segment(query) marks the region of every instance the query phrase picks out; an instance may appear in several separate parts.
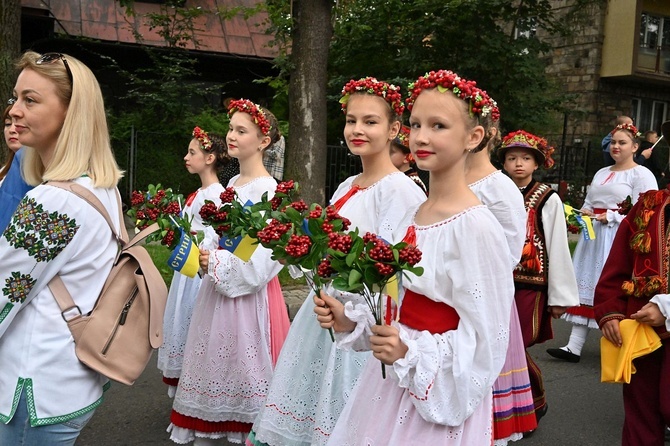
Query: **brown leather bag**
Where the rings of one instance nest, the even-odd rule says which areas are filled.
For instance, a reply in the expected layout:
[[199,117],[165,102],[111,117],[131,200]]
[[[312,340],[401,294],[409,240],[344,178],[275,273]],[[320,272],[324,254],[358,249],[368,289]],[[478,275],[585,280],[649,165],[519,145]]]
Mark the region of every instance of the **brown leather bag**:
[[163,279],[145,248],[137,244],[160,227],[156,224],[144,229],[129,242],[123,219],[120,198],[117,193],[119,208],[121,235],[116,232],[109,215],[97,197],[83,186],[70,182],[50,182],[46,184],[67,190],[82,198],[97,210],[105,219],[119,243],[120,249],[95,305],[89,314],[82,314],[58,274],[49,282],[48,286],[57,302],[74,338],[76,355],[82,363],[111,379],[131,386],[141,374],[150,360],[152,352],[162,344],[162,332],[163,318],[167,296],[167,289]]

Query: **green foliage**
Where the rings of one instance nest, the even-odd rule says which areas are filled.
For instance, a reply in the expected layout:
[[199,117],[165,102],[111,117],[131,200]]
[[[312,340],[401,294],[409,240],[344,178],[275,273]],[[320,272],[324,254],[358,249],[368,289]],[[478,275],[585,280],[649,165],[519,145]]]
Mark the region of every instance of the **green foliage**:
[[[540,130],[548,124],[549,111],[557,108],[563,99],[556,86],[549,81],[541,55],[550,49],[548,43],[533,36],[533,28],[537,27],[552,32],[565,31],[548,0],[513,2],[506,0],[438,0],[419,0],[412,2],[393,0],[382,2],[375,0],[360,0],[344,3],[338,12],[334,41],[331,47],[330,67],[332,91],[336,92],[347,79],[371,75],[403,84],[432,69],[451,69],[468,78],[476,79],[496,100],[501,108],[503,129],[523,128]],[[517,26],[521,32],[532,31],[525,37],[515,38]]]
[[145,246],[154,263],[158,269],[166,284],[169,288],[174,272],[168,265],[168,260],[171,254],[171,252],[158,243],[147,243]]

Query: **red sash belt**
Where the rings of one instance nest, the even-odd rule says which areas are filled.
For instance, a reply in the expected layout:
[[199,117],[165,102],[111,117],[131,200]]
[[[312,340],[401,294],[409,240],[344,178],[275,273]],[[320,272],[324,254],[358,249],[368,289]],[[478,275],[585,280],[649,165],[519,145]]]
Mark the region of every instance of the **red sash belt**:
[[399,322],[411,328],[418,330],[426,330],[433,334],[443,333],[457,328],[460,318],[458,314],[454,308],[444,303],[433,301],[424,295],[416,293],[410,290],[406,290],[401,306],[400,313]]
[[[606,213],[608,209],[602,208],[594,208],[593,210],[593,214],[596,215],[604,213]],[[616,211],[616,209],[611,209],[614,211]]]

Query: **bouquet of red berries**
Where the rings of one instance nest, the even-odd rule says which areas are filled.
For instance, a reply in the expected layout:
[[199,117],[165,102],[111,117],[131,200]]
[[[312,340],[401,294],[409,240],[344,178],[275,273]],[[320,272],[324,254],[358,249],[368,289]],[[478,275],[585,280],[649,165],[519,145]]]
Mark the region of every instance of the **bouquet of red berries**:
[[376,235],[368,232],[361,238],[357,230],[347,233],[330,233],[327,255],[319,266],[319,275],[324,276],[337,275],[332,281],[333,288],[343,291],[362,294],[372,313],[377,324],[383,324],[383,312],[382,293],[387,284],[399,274],[410,273],[420,277],[423,273],[423,268],[415,266],[421,259],[422,253],[416,246],[403,242],[392,245]]
[[[332,279],[332,286],[341,291],[362,294],[374,318],[377,325],[383,325],[385,321],[384,291],[388,284],[395,279],[398,274],[410,273],[420,277],[423,273],[423,268],[415,266],[421,259],[422,253],[416,246],[403,242],[392,245],[376,235],[368,232],[362,238],[357,230],[346,233],[330,233],[329,238],[327,255],[318,267],[318,274],[322,277],[336,276]],[[385,367],[382,363],[382,374],[385,379]],[[391,303],[387,298],[386,311]]]
[[274,210],[278,209],[281,204],[287,202],[291,199],[291,195],[297,191],[298,184],[292,180],[278,184],[273,197],[269,200],[267,193],[263,194],[259,203],[246,202],[242,203],[233,187],[227,187],[220,197],[222,203],[220,207],[210,200],[205,200],[205,204],[199,210],[204,224],[211,226],[220,237],[225,236],[231,238],[249,236],[255,240],[259,231],[266,227],[269,214]]
[[179,230],[190,234],[191,220],[181,215],[183,198],[181,194],[175,194],[171,188],[163,188],[161,184],[154,185],[150,184],[146,191],[133,191],[131,197],[131,208],[126,212],[136,223],[136,227],[141,230],[157,222],[161,230],[152,234],[147,238],[147,242],[159,240],[164,245],[171,249],[175,248],[179,240]]

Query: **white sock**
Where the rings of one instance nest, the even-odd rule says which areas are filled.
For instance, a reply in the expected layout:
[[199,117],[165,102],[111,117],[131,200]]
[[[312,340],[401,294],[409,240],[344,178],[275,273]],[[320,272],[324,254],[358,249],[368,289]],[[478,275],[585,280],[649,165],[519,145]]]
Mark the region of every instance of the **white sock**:
[[568,344],[564,347],[561,348],[564,350],[568,350],[574,354],[580,356],[584,344],[589,330],[589,327],[581,325],[574,325],[571,332],[570,338]]
[[176,386],[168,385],[168,389],[167,391],[168,395],[170,398],[174,398],[177,388]]

